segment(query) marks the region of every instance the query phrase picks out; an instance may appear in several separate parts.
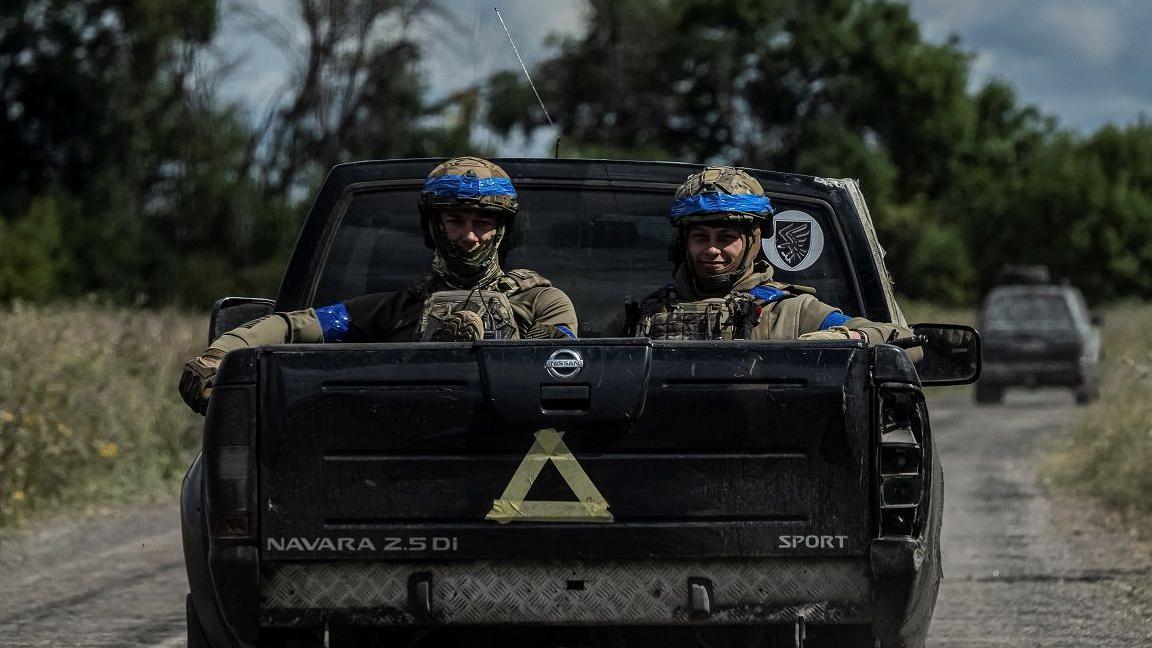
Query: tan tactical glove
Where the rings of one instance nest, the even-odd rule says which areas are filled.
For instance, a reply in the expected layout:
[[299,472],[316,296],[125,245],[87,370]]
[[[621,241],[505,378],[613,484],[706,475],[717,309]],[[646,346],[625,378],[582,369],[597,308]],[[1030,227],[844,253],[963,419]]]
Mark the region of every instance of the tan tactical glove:
[[484,323],[480,315],[473,311],[467,310],[461,310],[449,314],[440,319],[438,328],[432,333],[431,340],[436,342],[473,341],[482,339],[484,335]]
[[226,352],[215,348],[209,348],[202,355],[192,359],[185,363],[179,386],[179,391],[186,404],[195,412],[204,414],[211,394],[215,375]]
[[833,340],[856,339],[862,339],[862,336],[855,335],[853,331],[843,326],[835,326],[828,329],[806,333],[799,336],[797,340]]

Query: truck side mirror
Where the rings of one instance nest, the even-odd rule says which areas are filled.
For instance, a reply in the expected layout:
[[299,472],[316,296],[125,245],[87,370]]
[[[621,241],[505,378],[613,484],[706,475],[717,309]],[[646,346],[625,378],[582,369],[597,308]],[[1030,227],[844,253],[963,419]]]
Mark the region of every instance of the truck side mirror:
[[238,297],[225,297],[215,302],[211,311],[208,340],[209,344],[221,334],[248,322],[272,314],[275,310],[275,304],[274,300],[262,298]]
[[922,351],[922,357],[916,364],[916,368],[923,385],[954,385],[975,383],[981,372],[981,347],[979,335],[975,329],[968,326],[952,324],[915,324],[912,328]]

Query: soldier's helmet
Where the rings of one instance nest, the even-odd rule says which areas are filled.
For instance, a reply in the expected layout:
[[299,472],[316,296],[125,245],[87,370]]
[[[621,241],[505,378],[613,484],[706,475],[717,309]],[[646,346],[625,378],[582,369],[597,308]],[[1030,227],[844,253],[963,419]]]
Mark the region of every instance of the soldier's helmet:
[[493,212],[498,214],[512,216],[518,211],[517,193],[507,173],[498,165],[485,159],[474,157],[458,157],[443,162],[429,173],[421,191],[420,202],[421,209],[470,209]]
[[670,212],[670,220],[673,225],[683,227],[693,223],[722,223],[742,225],[750,229],[757,228],[767,223],[774,213],[771,202],[758,181],[746,172],[730,166],[710,166],[697,173],[691,175],[678,187]]

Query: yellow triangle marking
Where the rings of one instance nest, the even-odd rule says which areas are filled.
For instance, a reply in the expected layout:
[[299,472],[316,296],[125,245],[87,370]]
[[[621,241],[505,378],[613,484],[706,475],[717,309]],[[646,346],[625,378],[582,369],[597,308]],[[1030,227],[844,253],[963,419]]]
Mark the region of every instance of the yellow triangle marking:
[[[502,524],[517,521],[552,522],[613,522],[614,518],[608,510],[608,504],[563,441],[563,433],[548,427],[534,433],[535,441],[519,465],[499,499],[495,500],[485,519],[497,521]],[[526,501],[525,497],[549,460],[556,467],[567,484],[580,501]]]

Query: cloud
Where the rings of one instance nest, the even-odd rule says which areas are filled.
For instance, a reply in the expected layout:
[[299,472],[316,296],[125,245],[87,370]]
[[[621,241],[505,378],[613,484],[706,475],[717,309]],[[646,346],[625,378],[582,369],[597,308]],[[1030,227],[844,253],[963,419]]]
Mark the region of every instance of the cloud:
[[1076,57],[1094,66],[1113,65],[1124,46],[1126,37],[1120,22],[1122,18],[1113,3],[1103,11],[1100,6],[1068,6],[1056,4],[1044,7],[1039,12],[1033,28],[1029,30],[1040,40],[1055,46],[1048,51],[1059,52]]
[[961,47],[973,53],[972,80],[974,87],[996,77],[1014,84],[1022,101],[1038,105],[1043,111],[1058,116],[1064,124],[1083,131],[1091,131],[1106,122],[1131,122],[1152,104],[1152,51],[1143,45],[1152,27],[1152,2],[1125,0],[977,0],[907,0],[913,15],[921,24],[925,37],[938,43],[953,34],[961,38]]
[[548,55],[545,39],[552,34],[572,35],[579,32],[584,4],[567,0],[457,0],[450,5],[452,9],[450,19],[430,26],[427,39],[423,43],[425,50],[425,66],[429,73],[434,95],[479,82],[499,70],[520,68],[493,8],[498,6],[523,59],[530,69]]

